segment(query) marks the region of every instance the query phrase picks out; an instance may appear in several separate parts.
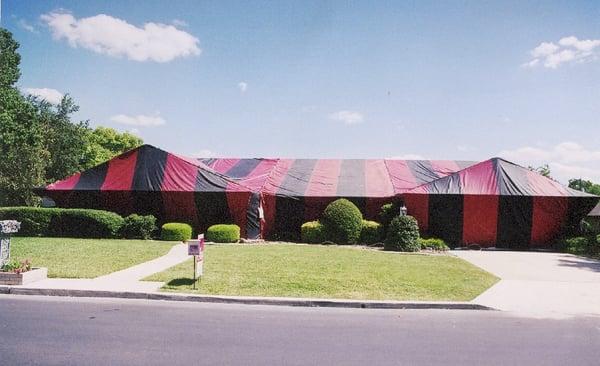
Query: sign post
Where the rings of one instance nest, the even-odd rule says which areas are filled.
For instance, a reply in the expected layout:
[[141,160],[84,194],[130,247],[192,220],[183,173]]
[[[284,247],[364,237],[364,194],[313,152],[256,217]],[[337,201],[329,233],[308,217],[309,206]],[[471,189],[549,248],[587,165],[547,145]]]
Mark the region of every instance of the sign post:
[[196,289],[196,285],[197,279],[203,275],[203,263],[204,243],[204,234],[199,234],[197,240],[188,240],[188,254],[193,256],[194,269],[193,278],[193,289]]

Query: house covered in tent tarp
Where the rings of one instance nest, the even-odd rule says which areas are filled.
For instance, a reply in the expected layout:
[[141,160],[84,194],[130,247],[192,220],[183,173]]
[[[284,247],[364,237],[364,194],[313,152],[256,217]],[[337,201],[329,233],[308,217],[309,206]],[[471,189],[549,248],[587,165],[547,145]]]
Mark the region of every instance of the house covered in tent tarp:
[[93,168],[52,184],[38,191],[39,195],[51,197],[58,206],[104,209],[125,215],[130,213],[153,214],[162,222],[171,221],[188,222],[201,232],[214,223],[234,223],[239,225],[244,238],[298,238],[302,223],[319,218],[327,204],[338,198],[348,198],[356,204],[367,219],[376,220],[381,205],[396,200],[403,200],[410,214],[416,217],[425,234],[443,238],[454,244],[479,244],[489,246],[517,247],[546,244],[585,217],[600,198],[567,188],[552,180],[501,159],[493,159],[477,164],[467,161],[377,159],[192,159],[169,153],[149,145],[144,145]]
[[499,158],[493,158],[418,187],[403,194],[403,199],[409,214],[417,218],[421,229],[425,234],[443,239],[454,244],[476,244],[518,249],[546,245],[578,224],[598,202],[599,197],[568,188],[555,181],[532,171]]
[[[149,145],[144,145],[116,157],[100,165],[47,186],[38,193],[53,199],[59,207],[104,209],[124,215],[134,213],[155,215],[160,222],[174,221],[191,223],[197,230],[203,231],[209,226],[216,223],[235,223],[239,225],[243,236],[258,236],[259,222],[255,214],[258,206],[258,194],[232,179],[215,171],[196,160],[175,155]],[[249,211],[255,215],[248,217]]]

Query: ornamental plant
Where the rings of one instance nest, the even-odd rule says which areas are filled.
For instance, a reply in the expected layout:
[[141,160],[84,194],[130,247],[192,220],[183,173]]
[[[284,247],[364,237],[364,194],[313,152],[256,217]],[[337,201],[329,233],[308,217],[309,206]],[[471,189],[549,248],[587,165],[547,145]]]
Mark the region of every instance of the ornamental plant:
[[339,199],[329,204],[324,211],[320,221],[323,225],[328,239],[338,244],[355,244],[359,241],[362,227],[362,214],[356,205],[347,199]]

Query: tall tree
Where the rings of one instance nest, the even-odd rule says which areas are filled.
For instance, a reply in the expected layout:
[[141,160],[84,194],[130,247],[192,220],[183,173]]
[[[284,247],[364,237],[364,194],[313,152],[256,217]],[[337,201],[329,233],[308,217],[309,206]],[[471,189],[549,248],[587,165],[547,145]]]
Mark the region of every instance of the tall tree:
[[593,194],[598,195],[600,195],[600,185],[598,184],[593,183],[592,181],[580,179],[579,178],[569,179],[569,187],[574,189]]
[[19,68],[20,58],[17,52],[19,45],[8,31],[0,28],[0,188],[0,205],[33,204],[38,200],[30,188],[44,184],[45,161],[50,155],[45,148],[43,130],[38,122],[38,115],[35,107],[24,98],[15,86],[20,74]]
[[139,146],[143,144],[143,140],[140,138],[130,133],[126,132],[120,133],[112,128],[104,127],[99,127],[89,132],[87,137],[88,143],[86,154],[85,163],[82,168],[85,169],[95,166],[115,156]]

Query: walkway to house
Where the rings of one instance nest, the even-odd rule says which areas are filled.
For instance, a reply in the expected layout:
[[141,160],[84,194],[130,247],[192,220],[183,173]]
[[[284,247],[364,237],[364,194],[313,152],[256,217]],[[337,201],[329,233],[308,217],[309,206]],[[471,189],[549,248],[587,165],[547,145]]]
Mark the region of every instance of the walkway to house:
[[163,271],[190,258],[187,252],[187,245],[183,244],[179,244],[172,247],[170,251],[165,255],[155,259],[129,268],[92,279],[65,279],[51,278],[31,283],[25,286],[29,288],[37,288],[83,290],[119,291],[134,292],[149,292],[156,291],[164,284],[161,282],[147,282],[140,280],[152,274]]
[[541,317],[549,316],[594,315],[600,316],[600,262],[568,254],[558,253],[533,252],[483,251],[453,251],[455,255],[501,278],[497,284],[476,298],[473,302],[498,309],[516,312]]

